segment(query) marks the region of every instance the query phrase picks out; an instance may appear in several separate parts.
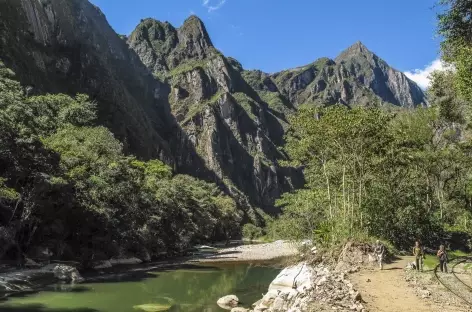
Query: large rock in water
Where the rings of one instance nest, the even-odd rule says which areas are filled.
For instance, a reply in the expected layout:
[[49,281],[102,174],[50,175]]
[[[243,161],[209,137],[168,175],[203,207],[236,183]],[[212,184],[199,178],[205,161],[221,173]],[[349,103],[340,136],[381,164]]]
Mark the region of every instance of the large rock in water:
[[234,295],[228,295],[218,299],[217,304],[222,308],[228,310],[232,310],[232,308],[234,308],[238,305],[239,301],[238,297]]
[[39,269],[29,270],[24,270],[16,272],[11,272],[0,275],[0,293],[11,293],[35,290],[54,283],[61,282],[71,282],[75,283],[83,281],[83,279],[77,269],[74,267],[62,264],[51,264]]

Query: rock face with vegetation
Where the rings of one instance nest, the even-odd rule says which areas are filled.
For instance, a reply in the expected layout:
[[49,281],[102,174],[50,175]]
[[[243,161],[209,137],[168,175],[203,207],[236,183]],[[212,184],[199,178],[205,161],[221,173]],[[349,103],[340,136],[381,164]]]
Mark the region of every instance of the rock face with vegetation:
[[333,60],[328,58],[321,58],[310,64],[302,67],[287,70],[270,75],[257,71],[244,72],[245,77],[255,89],[262,93],[265,98],[273,98],[271,102],[282,110],[289,110],[299,105],[309,103],[315,103],[327,105],[340,103],[347,106],[360,105],[366,106],[378,104],[386,106],[406,107],[410,108],[420,106],[424,106],[428,103],[422,90],[402,73],[394,69],[376,55],[367,49],[361,42],[357,42],[343,52]]
[[19,1],[7,0],[0,3],[0,35],[2,39],[0,46],[0,56],[3,62],[16,73],[23,84],[33,88],[28,91],[36,94],[45,92],[74,94],[79,92],[88,94],[101,104],[98,106],[100,122],[111,129],[116,136],[124,145],[125,150],[147,158],[158,157],[169,164],[173,164],[173,156],[169,144],[170,138],[175,130],[168,107],[166,86],[153,78],[136,54],[129,50],[126,44],[111,28],[99,8],[84,0],[25,0]]
[[[284,116],[272,110],[247,83],[242,75],[241,65],[233,59],[226,58],[214,47],[201,20],[192,15],[178,30],[169,24],[150,19],[143,20],[129,37],[128,44],[139,56],[156,78],[169,85],[170,89],[169,100],[173,114],[193,144],[200,157],[204,159],[206,167],[212,170],[228,187],[232,194],[242,191],[254,203],[267,209],[273,206],[274,199],[280,196],[282,192],[292,189],[293,184],[300,185],[300,179],[293,169],[281,167],[278,162],[286,157],[276,148],[282,141]],[[183,153],[178,161],[183,164],[189,161]]]

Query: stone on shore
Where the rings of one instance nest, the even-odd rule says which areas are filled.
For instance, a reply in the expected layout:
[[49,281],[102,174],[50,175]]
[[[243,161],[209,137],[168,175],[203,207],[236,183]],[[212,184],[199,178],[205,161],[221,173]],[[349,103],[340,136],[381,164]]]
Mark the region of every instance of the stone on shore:
[[314,271],[310,266],[305,263],[301,263],[295,266],[285,268],[272,282],[269,287],[269,291],[272,290],[287,290],[296,289],[300,291],[305,288],[307,289],[312,287],[312,278]]
[[364,311],[361,294],[353,288],[352,283],[346,279],[346,273],[331,271],[329,267],[322,264],[315,266],[310,265],[306,263],[301,263],[297,265],[285,268],[273,281],[270,285],[268,291],[261,299],[253,305],[253,312],[282,312],[286,311],[293,312],[299,312],[312,311],[312,305],[315,304],[323,308],[323,310],[350,311]]

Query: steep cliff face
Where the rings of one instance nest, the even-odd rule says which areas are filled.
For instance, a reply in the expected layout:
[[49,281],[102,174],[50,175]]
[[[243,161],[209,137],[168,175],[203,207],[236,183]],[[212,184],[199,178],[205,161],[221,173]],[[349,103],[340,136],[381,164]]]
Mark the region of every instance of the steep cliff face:
[[87,93],[99,103],[99,115],[101,122],[109,127],[124,144],[126,150],[144,157],[159,157],[171,165],[174,158],[168,144],[174,130],[174,126],[167,101],[168,90],[166,85],[154,79],[137,56],[113,30],[100,10],[86,0],[1,0],[0,5],[0,57],[6,65],[17,73],[22,83],[33,87],[33,92],[42,92]]
[[[150,19],[143,20],[129,37],[128,44],[140,57],[142,61],[156,77],[170,85],[169,100],[173,114],[184,130],[208,168],[212,170],[229,188],[243,191],[255,204],[267,208],[272,207],[274,201],[282,192],[290,189],[295,175],[278,165],[279,160],[284,159],[284,155],[277,150],[277,144],[281,143],[283,132],[283,116],[272,110],[247,83],[242,76],[242,67],[235,59],[228,59],[215,49],[202,22],[193,15],[178,30],[169,24]],[[181,164],[186,163],[186,159],[180,158]]]

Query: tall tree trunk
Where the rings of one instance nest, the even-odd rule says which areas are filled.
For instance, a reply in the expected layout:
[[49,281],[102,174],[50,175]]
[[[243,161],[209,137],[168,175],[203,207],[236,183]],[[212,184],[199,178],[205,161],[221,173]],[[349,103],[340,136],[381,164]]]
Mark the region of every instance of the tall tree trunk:
[[345,165],[343,165],[342,185],[343,199],[343,204],[344,218],[344,222],[346,222],[346,206],[345,189]]
[[326,169],[326,164],[324,159],[323,162],[323,170],[325,177],[326,181],[328,198],[329,204],[329,215],[331,220],[333,217],[333,212],[331,200],[330,185],[329,177],[328,177]]

